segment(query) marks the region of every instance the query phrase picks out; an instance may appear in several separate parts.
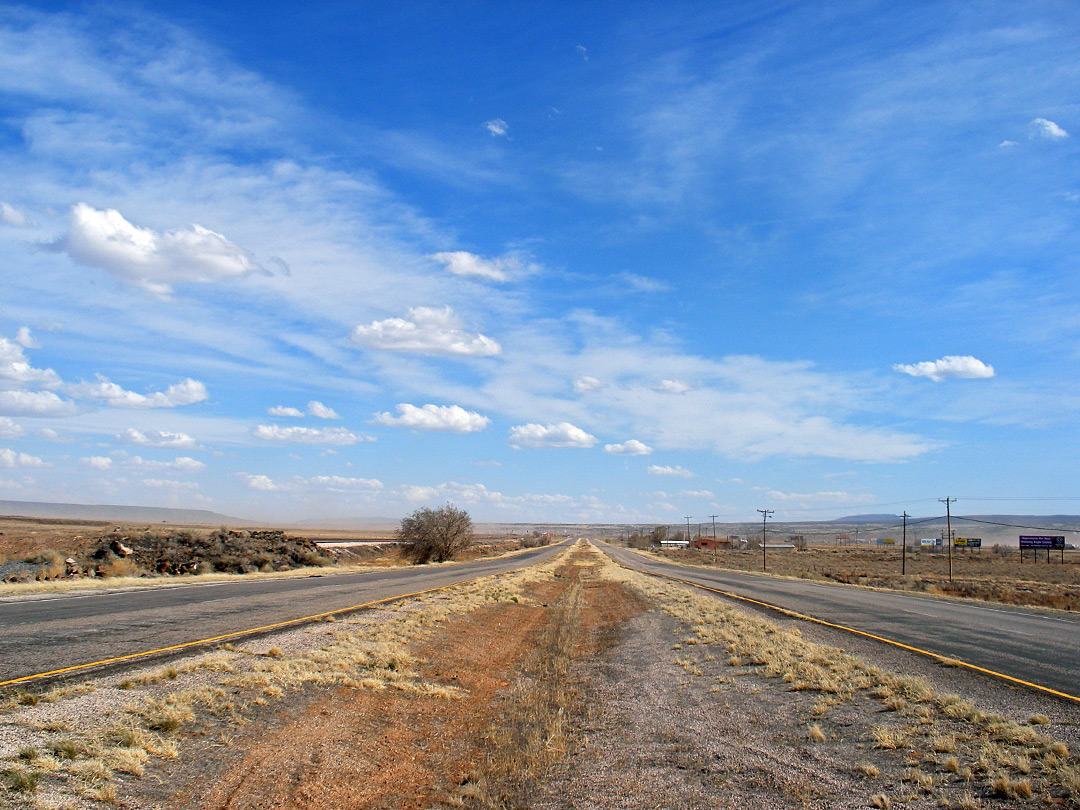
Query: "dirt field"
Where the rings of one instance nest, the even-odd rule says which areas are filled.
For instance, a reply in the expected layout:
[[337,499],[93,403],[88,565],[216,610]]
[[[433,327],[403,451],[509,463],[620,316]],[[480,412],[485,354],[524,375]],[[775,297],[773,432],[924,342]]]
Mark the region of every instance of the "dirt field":
[[34,698],[12,698],[0,716],[0,773],[10,807],[231,808],[783,808],[1080,806],[1080,708],[828,630],[746,612],[689,589],[617,568],[590,547],[579,545],[542,566],[307,628]]
[[[1013,548],[1005,554],[988,549],[954,552],[953,575],[950,583],[948,554],[909,551],[903,575],[900,552],[853,547],[828,548],[812,547],[807,551],[771,550],[766,552],[767,572],[783,576],[827,580],[850,584],[981,599],[1003,603],[1080,610],[1080,551],[1066,551],[1062,565],[1060,552],[1052,552],[1049,564],[1042,550],[1037,562],[1032,552],[1026,552],[1023,564]],[[762,572],[761,550],[723,550],[717,550],[715,566],[733,570]],[[683,564],[713,566],[713,552],[706,550],[651,550],[656,555]]]

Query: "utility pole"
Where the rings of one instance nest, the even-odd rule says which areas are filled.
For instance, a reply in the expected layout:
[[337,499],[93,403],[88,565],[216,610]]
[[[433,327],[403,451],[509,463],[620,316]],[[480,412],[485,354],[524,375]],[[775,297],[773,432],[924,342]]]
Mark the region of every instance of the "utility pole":
[[906,521],[908,517],[906,510],[903,513],[902,557],[902,575],[906,575]]
[[774,510],[757,509],[757,511],[762,514],[763,518],[762,550],[763,568],[763,572],[767,570],[766,565],[766,522],[769,517],[774,514]]
[[690,524],[690,520],[692,516],[684,516],[687,522],[687,538],[689,544],[691,540]]
[[946,499],[937,499],[941,502],[945,503],[947,510],[947,529],[949,548],[949,582],[951,583],[953,579],[953,537],[951,531],[951,514],[950,507],[951,503],[956,501],[956,498],[951,498],[947,497]]
[[713,565],[716,565],[716,515],[710,515],[713,519]]

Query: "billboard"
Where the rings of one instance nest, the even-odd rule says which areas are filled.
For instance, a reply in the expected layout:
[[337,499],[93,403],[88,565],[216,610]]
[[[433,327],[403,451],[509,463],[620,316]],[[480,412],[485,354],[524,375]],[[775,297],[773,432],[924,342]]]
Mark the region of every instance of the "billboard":
[[1065,536],[1019,536],[1019,547],[1022,549],[1065,549]]
[[895,538],[885,538],[881,541],[883,545],[895,545],[897,541]]
[[936,547],[939,543],[938,539],[932,538],[923,538],[925,539],[920,539],[919,543],[920,547],[926,548],[929,547]]
[[958,547],[977,548],[981,548],[982,544],[982,538],[954,538],[954,546]]

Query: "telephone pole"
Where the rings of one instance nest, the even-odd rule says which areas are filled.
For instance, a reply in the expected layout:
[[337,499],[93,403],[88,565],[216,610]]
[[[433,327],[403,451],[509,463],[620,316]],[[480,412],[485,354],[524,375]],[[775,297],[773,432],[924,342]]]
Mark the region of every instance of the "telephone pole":
[[944,499],[937,499],[941,502],[945,503],[947,510],[947,529],[949,548],[949,582],[951,583],[953,579],[953,537],[951,531],[951,517],[950,504],[957,499],[948,497]]
[[688,544],[691,543],[690,520],[692,516],[683,516],[687,522],[687,538]]
[[906,521],[909,516],[907,515],[906,510],[903,513],[902,557],[902,575],[906,575]]
[[714,514],[710,516],[712,520],[712,528],[713,550],[713,558],[714,566],[716,563],[716,555],[717,551],[716,546],[716,535],[715,520],[717,516]]
[[757,511],[762,514],[763,520],[762,548],[763,572],[767,570],[766,565],[766,522],[769,517],[774,514],[774,510],[757,509]]

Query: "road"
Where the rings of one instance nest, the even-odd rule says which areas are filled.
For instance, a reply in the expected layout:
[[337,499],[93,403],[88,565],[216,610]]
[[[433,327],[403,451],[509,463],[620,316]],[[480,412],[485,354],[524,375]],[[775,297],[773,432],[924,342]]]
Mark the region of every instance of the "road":
[[561,544],[510,556],[450,565],[411,567],[363,573],[195,584],[104,593],[58,594],[27,600],[0,603],[0,681],[124,655],[162,648],[434,588],[483,576],[513,570],[545,560],[567,547]]
[[627,549],[600,544],[600,548],[625,566],[643,571],[668,575],[764,602],[819,619],[883,637],[1071,695],[1080,696],[1080,618],[1066,613],[1023,610],[977,602],[938,599],[928,596],[877,591],[832,584],[808,582],[728,571],[715,571],[658,562]]

